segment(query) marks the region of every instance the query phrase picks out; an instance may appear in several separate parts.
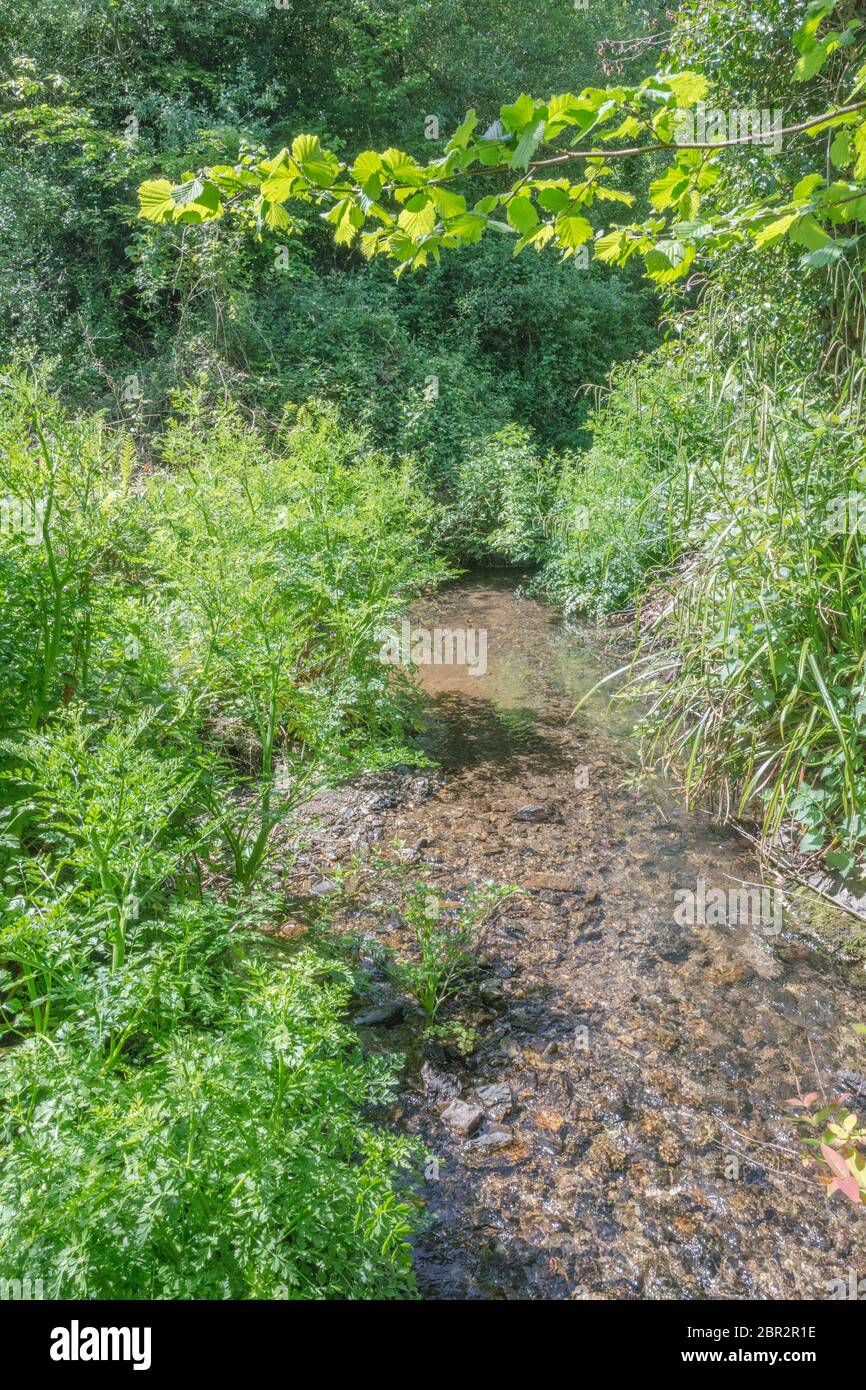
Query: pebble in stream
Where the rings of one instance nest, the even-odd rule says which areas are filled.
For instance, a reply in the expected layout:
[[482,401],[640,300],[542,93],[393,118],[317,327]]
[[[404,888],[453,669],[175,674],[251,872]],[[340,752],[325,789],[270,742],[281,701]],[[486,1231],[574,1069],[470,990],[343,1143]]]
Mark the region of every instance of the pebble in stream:
[[[418,673],[428,697],[430,746],[445,777],[414,777],[422,795],[382,797],[371,838],[408,845],[420,871],[454,900],[477,882],[517,883],[526,891],[503,906],[484,938],[485,985],[469,1016],[480,1032],[478,1050],[459,1066],[436,1047],[408,1073],[400,1124],[430,1145],[439,1169],[424,1191],[432,1221],[415,1250],[419,1287],[431,1299],[827,1298],[832,1280],[866,1276],[866,1216],[837,1195],[830,1203],[796,1159],[796,1131],[783,1106],[799,1076],[807,1090],[814,1084],[814,1064],[831,1087],[866,1073],[866,1052],[852,1025],[866,1019],[863,980],[817,954],[793,931],[767,937],[757,926],[677,924],[677,893],[702,882],[725,889],[756,879],[756,865],[737,837],[676,805],[625,786],[632,759],[624,715],[610,717],[605,694],[594,698],[572,719],[574,704],[608,667],[610,656],[591,629],[568,630],[550,609],[493,580],[453,585],[414,611],[416,623],[487,630],[488,669],[482,678],[454,665],[423,666]],[[382,1047],[412,1049],[413,1029],[391,1028]]]

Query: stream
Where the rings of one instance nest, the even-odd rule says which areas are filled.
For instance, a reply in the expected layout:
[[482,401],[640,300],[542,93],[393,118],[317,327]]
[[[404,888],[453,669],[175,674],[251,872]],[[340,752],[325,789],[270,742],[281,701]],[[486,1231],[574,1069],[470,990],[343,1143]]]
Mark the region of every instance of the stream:
[[[407,1053],[404,1093],[392,1119],[406,1132],[420,1136],[436,1157],[423,1192],[430,1220],[414,1251],[419,1288],[426,1299],[825,1299],[839,1281],[866,1277],[866,1214],[837,1194],[829,1201],[798,1157],[799,1127],[783,1103],[796,1089],[864,1092],[851,1108],[866,1107],[866,1047],[852,1026],[866,1019],[863,969],[815,947],[803,904],[734,926],[701,908],[715,889],[727,894],[760,879],[754,854],[735,833],[684,809],[678,797],[657,788],[635,791],[629,709],[600,690],[574,715],[575,704],[618,659],[594,627],[568,625],[546,604],[514,596],[513,581],[493,576],[454,583],[411,610],[413,623],[486,632],[486,672],[474,675],[468,665],[421,665],[418,674],[426,695],[426,745],[441,767],[442,777],[414,776],[401,796],[378,796],[364,822],[367,839],[411,846],[418,873],[453,901],[481,881],[520,885],[485,930],[481,955],[485,982],[465,1013],[479,1040],[467,1058],[434,1043],[419,1051],[417,1022],[361,1029],[369,1045]],[[446,1118],[456,1097],[470,1133]],[[687,919],[677,906],[691,890],[699,906]],[[398,927],[368,926],[388,944]],[[343,820],[357,838],[358,808]],[[339,858],[344,847],[331,840],[325,857]]]

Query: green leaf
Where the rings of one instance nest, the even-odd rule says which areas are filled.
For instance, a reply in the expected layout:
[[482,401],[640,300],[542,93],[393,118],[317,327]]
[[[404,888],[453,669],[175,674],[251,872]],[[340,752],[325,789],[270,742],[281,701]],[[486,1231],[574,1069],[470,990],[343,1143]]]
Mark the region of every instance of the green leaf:
[[219,193],[215,186],[208,181],[207,183],[197,176],[183,183],[172,190],[172,199],[176,207],[184,207],[191,204],[200,204],[210,210],[215,210],[219,203]]
[[535,103],[532,97],[522,93],[513,104],[502,106],[500,110],[500,117],[503,125],[507,131],[514,133],[522,132],[533,120],[535,113]]
[[597,199],[604,201],[613,201],[630,206],[634,201],[634,195],[620,190],[607,187],[597,184],[593,184],[593,191]]
[[695,104],[706,96],[709,85],[707,78],[699,73],[691,71],[685,71],[677,74],[666,75],[661,79],[673,92],[679,105],[683,107],[689,107]]
[[231,195],[245,188],[259,188],[259,177],[250,170],[233,168],[229,166],[211,166],[208,171],[210,179],[218,186],[220,190]]
[[775,220],[760,230],[755,237],[755,246],[759,248],[777,241],[782,238],[797,219],[798,214],[792,213]]
[[851,132],[843,128],[837,131],[830,148],[830,159],[835,168],[842,168],[848,164],[853,157]]
[[171,195],[172,185],[167,179],[143,182],[138,189],[139,203],[139,217],[158,223],[168,220],[174,212],[175,205]]
[[472,244],[480,240],[487,224],[487,217],[476,212],[466,212],[448,223],[447,230],[448,237],[455,237],[463,244]]
[[609,141],[622,138],[630,138],[638,134],[641,128],[639,120],[636,117],[629,115],[615,128],[605,133],[602,137],[605,141]]
[[662,284],[671,283],[686,274],[694,258],[695,252],[693,247],[687,247],[677,239],[665,239],[658,242],[654,248],[646,253],[644,257],[648,275],[656,282]]
[[290,196],[294,185],[297,179],[297,173],[290,167],[284,167],[283,169],[273,174],[262,183],[261,188],[262,197],[276,203],[281,203]]
[[843,877],[847,876],[855,866],[856,862],[856,856],[853,852],[842,850],[831,850],[826,853],[825,860],[829,867],[839,870]]
[[539,223],[536,227],[519,238],[514,248],[515,257],[531,244],[541,247],[551,241],[555,235],[553,225]]
[[571,92],[551,97],[548,105],[547,138],[551,139],[557,134],[570,125],[579,125],[584,114],[580,106],[579,100]]
[[812,215],[806,215],[796,220],[789,233],[790,240],[796,244],[805,246],[810,251],[827,244],[831,239]]
[[352,176],[356,183],[363,187],[369,179],[380,172],[382,168],[382,160],[379,154],[373,151],[364,151],[357,156],[352,167]]
[[690,179],[690,173],[681,169],[677,166],[673,166],[657,179],[651,182],[649,189],[650,203],[659,210],[663,210],[673,205],[688,190]]
[[377,253],[381,241],[383,237],[383,232],[377,229],[376,231],[362,234],[360,244],[361,251],[365,258],[369,260]]
[[577,248],[589,241],[593,235],[592,225],[586,218],[571,212],[565,212],[558,215],[555,224],[556,235],[560,244],[567,248]]
[[214,184],[197,176],[172,189],[172,199],[175,206],[173,220],[177,222],[199,222],[210,219],[222,208],[219,191]]
[[[350,245],[354,239],[357,227],[351,216],[354,205],[350,197],[343,197],[324,216],[325,220],[335,226],[335,241],[339,244]],[[363,214],[361,220],[363,224]]]
[[526,169],[532,157],[535,153],[544,134],[545,126],[544,121],[539,121],[535,126],[524,132],[509,160],[510,168]]
[[396,148],[390,148],[381,155],[383,166],[394,182],[411,186],[417,187],[426,182],[427,176],[417,163],[411,156]]
[[269,202],[263,199],[262,212],[262,219],[270,230],[290,230],[293,226],[291,217],[279,202]]
[[351,245],[360,229],[364,224],[365,219],[362,210],[350,199],[346,199],[343,213],[338,223],[334,241],[341,245]]
[[437,211],[443,217],[449,218],[460,215],[466,211],[466,199],[461,195],[457,194],[446,188],[437,186],[429,186],[427,192]]
[[306,178],[312,183],[321,188],[330,188],[335,181],[339,166],[334,156],[322,151],[318,136],[302,134],[296,137],[292,144],[292,157]]
[[808,41],[813,39],[825,18],[831,14],[836,7],[838,0],[812,0],[807,8],[805,20],[795,34],[794,41],[799,51]]
[[470,109],[462,122],[446,145],[446,153],[456,150],[465,149],[478,123],[478,119],[474,109]]
[[522,195],[513,198],[509,201],[506,212],[508,223],[519,232],[524,234],[533,230],[539,221],[538,215],[531,198]]
[[415,241],[419,241],[432,232],[436,222],[435,207],[430,198],[424,193],[416,193],[407,203],[398,220],[398,224],[403,231]]
[[561,212],[569,205],[570,199],[566,189],[559,187],[547,187],[539,190],[536,195],[538,203],[545,211],[554,212]]
[[594,248],[595,259],[614,264],[623,264],[627,258],[630,246],[630,241],[627,232],[616,230],[602,236],[596,240]]
[[822,174],[814,172],[807,175],[797,183],[793,191],[793,199],[797,200],[809,197],[814,191],[819,186],[824,182]]
[[816,75],[823,66],[829,56],[824,43],[812,42],[802,53],[795,67],[794,74],[797,81],[805,81]]
[[809,252],[801,257],[799,263],[803,268],[820,269],[844,259],[844,251],[842,243],[832,241]]

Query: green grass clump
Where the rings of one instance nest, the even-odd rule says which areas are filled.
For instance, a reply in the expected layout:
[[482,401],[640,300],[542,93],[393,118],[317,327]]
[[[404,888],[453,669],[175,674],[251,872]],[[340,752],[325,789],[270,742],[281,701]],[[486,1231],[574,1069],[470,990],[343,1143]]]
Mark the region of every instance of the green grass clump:
[[602,614],[634,604],[641,633],[628,690],[647,705],[640,728],[646,765],[661,765],[682,781],[690,798],[757,823],[765,845],[795,856],[819,854],[833,871],[854,879],[866,873],[866,762],[863,733],[866,716],[866,474],[859,379],[855,373],[834,399],[752,343],[747,350],[720,349],[701,319],[698,330],[614,376],[611,392],[593,420],[594,444],[564,470],[557,499],[553,537],[537,582],[568,611]]

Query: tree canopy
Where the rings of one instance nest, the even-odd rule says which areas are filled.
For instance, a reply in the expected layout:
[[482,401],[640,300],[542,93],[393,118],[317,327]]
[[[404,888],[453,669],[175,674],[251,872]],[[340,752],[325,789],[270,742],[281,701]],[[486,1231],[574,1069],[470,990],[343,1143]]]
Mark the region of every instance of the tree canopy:
[[[423,162],[397,147],[363,150],[350,161],[342,160],[315,135],[301,133],[270,158],[248,152],[236,164],[208,165],[174,183],[167,179],[148,180],[139,187],[140,216],[153,222],[202,223],[227,215],[241,217],[258,230],[289,237],[302,230],[301,208],[315,207],[342,247],[358,244],[365,258],[383,256],[397,263],[397,273],[422,267],[448,249],[477,242],[490,230],[515,236],[514,253],[551,246],[567,260],[587,246],[597,259],[620,266],[641,255],[648,277],[665,286],[685,277],[699,252],[725,249],[738,242],[766,248],[785,238],[802,249],[805,265],[826,266],[856,246],[866,216],[866,64],[854,68],[845,93],[822,110],[785,121],[783,111],[707,109],[711,80],[698,70],[661,71],[632,86],[585,87],[578,95],[563,91],[544,101],[523,92],[483,131],[472,108],[435,157]],[[860,54],[862,23],[856,16],[836,22],[841,0],[813,0],[793,37],[795,82],[812,85],[836,55],[844,54],[846,75]],[[726,152],[745,146],[775,171],[770,190],[719,208],[713,198]],[[636,194],[620,186],[619,171],[626,161],[665,160],[647,187],[649,210],[641,220],[593,225],[586,213],[596,205],[633,206]],[[784,141],[797,149],[795,159],[776,160]],[[481,179],[484,191],[473,197],[473,181]]]

